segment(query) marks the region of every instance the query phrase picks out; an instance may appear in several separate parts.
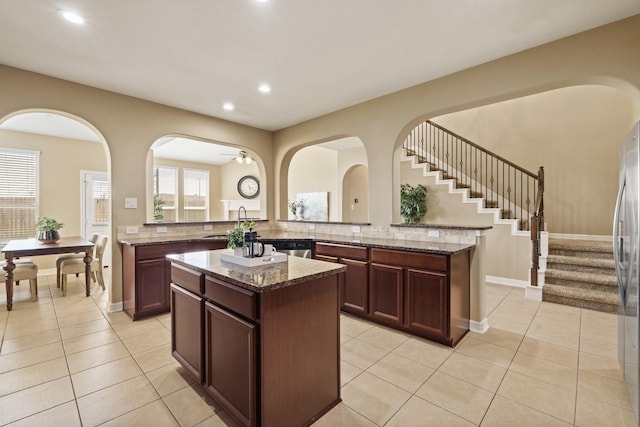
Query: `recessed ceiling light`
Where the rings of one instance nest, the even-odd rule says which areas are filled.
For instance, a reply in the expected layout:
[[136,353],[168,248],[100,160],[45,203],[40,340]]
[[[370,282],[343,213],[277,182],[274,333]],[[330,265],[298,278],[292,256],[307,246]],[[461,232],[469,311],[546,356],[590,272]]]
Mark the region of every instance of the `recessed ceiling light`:
[[232,103],[228,102],[227,102],[223,104],[223,109],[227,111],[231,111],[234,110],[234,105]]
[[261,84],[258,89],[262,93],[270,93],[271,89],[271,87],[267,84]]
[[66,20],[73,23],[78,24],[82,24],[85,22],[84,18],[75,12],[66,10],[67,11],[63,10],[64,11],[60,11],[60,15]]
[[265,3],[269,1],[270,0],[255,0],[258,2]]

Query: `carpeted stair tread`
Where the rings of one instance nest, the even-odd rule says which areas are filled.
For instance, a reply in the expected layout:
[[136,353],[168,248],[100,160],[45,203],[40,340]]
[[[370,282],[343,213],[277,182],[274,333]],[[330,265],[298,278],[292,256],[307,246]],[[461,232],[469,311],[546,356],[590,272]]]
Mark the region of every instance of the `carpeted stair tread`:
[[578,250],[586,252],[601,252],[613,254],[613,245],[611,241],[578,240],[566,239],[550,239],[548,245],[549,251],[557,249],[567,249]]
[[617,313],[618,301],[617,293],[604,292],[593,290],[587,290],[550,284],[545,284],[543,291],[543,301],[556,303],[595,310],[604,312]]
[[616,276],[609,274],[601,274],[587,273],[576,271],[569,271],[553,269],[547,269],[545,273],[546,282],[552,282],[547,279],[561,280],[569,282],[579,282],[590,283],[617,288],[618,285]]
[[613,259],[595,258],[586,258],[569,256],[561,255],[549,255],[547,258],[547,264],[557,264],[570,265],[590,267],[594,268],[611,269],[615,269],[615,262]]

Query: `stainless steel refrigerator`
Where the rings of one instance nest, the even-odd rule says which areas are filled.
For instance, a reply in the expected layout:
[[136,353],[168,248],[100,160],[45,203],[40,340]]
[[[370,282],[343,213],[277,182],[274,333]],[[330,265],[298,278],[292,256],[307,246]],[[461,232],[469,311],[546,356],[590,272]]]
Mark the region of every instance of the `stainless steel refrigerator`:
[[640,151],[639,147],[640,127],[640,122],[634,126],[621,147],[620,164],[620,184],[616,206],[613,226],[614,254],[618,284],[619,301],[618,314],[618,356],[634,411],[636,416],[636,420],[640,419],[639,414],[640,391],[639,386],[639,323],[638,300],[639,294],[640,230],[640,168]]

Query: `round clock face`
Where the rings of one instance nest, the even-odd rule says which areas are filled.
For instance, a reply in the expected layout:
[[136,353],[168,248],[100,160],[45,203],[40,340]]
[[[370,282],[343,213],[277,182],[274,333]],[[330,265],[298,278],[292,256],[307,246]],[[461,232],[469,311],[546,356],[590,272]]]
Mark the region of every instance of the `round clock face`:
[[243,176],[238,182],[237,188],[239,193],[242,197],[250,199],[256,197],[259,193],[259,182],[257,178],[252,176]]

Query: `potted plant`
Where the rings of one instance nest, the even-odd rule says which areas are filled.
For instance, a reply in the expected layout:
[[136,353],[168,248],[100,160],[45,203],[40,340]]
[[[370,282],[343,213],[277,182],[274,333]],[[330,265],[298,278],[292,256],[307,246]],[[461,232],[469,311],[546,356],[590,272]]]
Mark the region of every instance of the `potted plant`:
[[62,228],[64,224],[51,217],[45,217],[38,218],[36,225],[37,233],[36,238],[43,243],[53,243],[60,239],[60,236],[58,230]]
[[245,244],[244,239],[244,235],[245,231],[250,230],[255,226],[255,222],[251,221],[242,222],[239,226],[234,227],[234,229],[227,231],[227,238],[228,242],[227,247],[234,250],[234,255],[243,256],[242,252]]
[[402,184],[400,196],[401,200],[401,214],[405,222],[412,224],[418,223],[422,217],[426,214],[427,210],[426,202],[427,200],[426,196],[427,192],[426,187],[420,184],[418,186],[414,187],[408,184]]
[[158,194],[154,195],[153,203],[154,215],[154,220],[159,221],[163,220],[164,218],[163,210],[162,209],[165,204],[164,200],[160,198]]

